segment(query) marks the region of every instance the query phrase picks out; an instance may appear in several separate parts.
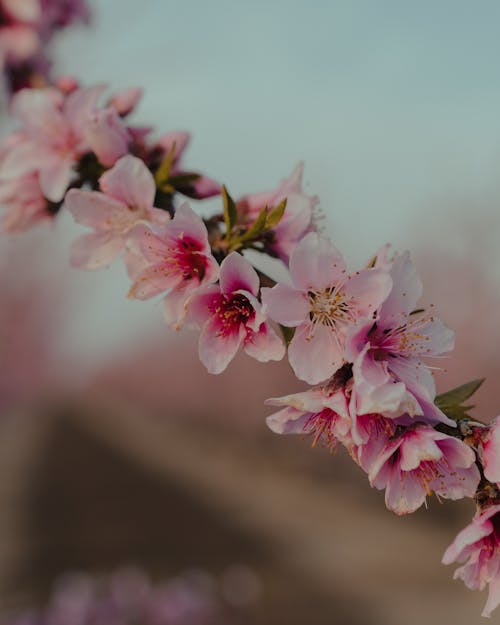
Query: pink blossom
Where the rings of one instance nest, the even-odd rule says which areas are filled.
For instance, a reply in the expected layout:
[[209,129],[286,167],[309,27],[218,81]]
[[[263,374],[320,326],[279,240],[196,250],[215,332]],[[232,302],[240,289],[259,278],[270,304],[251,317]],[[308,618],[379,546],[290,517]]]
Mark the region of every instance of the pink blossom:
[[100,163],[106,167],[111,167],[121,157],[128,153],[131,140],[131,135],[118,114],[115,108],[110,107],[97,110],[90,114],[84,136],[90,149],[95,153]]
[[126,88],[125,90],[114,95],[108,102],[107,106],[115,109],[119,115],[123,117],[128,115],[135,109],[143,94],[143,89],[136,87]]
[[407,253],[394,258],[390,272],[393,283],[392,291],[382,305],[376,319],[364,319],[350,332],[346,345],[347,358],[353,363],[353,371],[357,400],[356,410],[360,413],[379,413],[394,417],[406,413],[410,415],[425,415],[429,422],[439,421],[454,425],[445,415],[434,406],[435,388],[433,377],[422,359],[428,357],[439,357],[453,348],[454,334],[436,317],[423,311],[415,312],[422,286]]
[[155,183],[152,175],[140,159],[127,155],[119,160],[114,167],[101,176],[99,182],[102,192],[75,190],[70,190],[66,196],[65,204],[78,223],[93,228],[94,232],[80,237],[73,244],[71,262],[73,266],[86,269],[95,269],[108,264],[124,249],[127,236],[131,229],[141,221],[151,221],[161,224],[169,220],[169,216],[167,212],[153,207],[155,192]]
[[53,216],[48,209],[48,202],[42,194],[37,174],[27,174],[21,178],[10,180],[0,181],[0,201],[7,210],[2,219],[2,228],[4,232],[14,233],[24,231],[29,229],[38,223],[52,220]]
[[313,221],[313,211],[319,200],[316,196],[308,196],[302,191],[303,163],[299,163],[288,178],[284,179],[277,188],[271,191],[245,195],[238,200],[237,207],[245,216],[246,221],[253,223],[264,207],[276,207],[282,200],[287,199],[286,208],[283,217],[273,231],[273,238],[269,249],[285,262],[287,262],[293,249],[300,239],[304,237],[307,232],[314,230]]
[[[217,280],[219,267],[217,262],[212,256],[206,227],[202,219],[186,203],[177,208],[173,220],[154,231],[146,227],[138,227],[130,234],[129,245],[133,252],[144,259],[144,267],[133,276],[134,281],[129,292],[129,297],[144,300],[165,292],[170,292],[167,301],[175,302],[175,310],[181,314],[185,300],[190,293],[201,286]],[[171,319],[172,324],[180,319]]]
[[460,440],[439,432],[427,425],[420,425],[416,427],[405,429],[400,435],[390,441],[371,467],[369,474],[370,483],[378,489],[385,489],[385,499],[387,507],[399,515],[410,513],[418,509],[432,492],[439,496],[449,499],[456,499],[474,496],[480,477],[473,450]]
[[454,541],[447,549],[442,559],[443,565],[458,562],[463,565],[454,572],[454,578],[462,579],[468,588],[474,590],[482,590],[489,585],[488,598],[482,613],[483,617],[490,617],[492,612],[500,603],[500,503],[478,511],[470,524],[457,535]]
[[248,355],[262,362],[281,359],[286,351],[281,340],[267,322],[260,303],[257,298],[259,290],[259,277],[249,262],[235,251],[222,261],[220,269],[220,283],[203,289],[194,294],[189,303],[190,318],[202,327],[199,343],[199,353],[200,359],[210,373],[218,374],[224,371],[241,346]]
[[320,386],[301,392],[281,397],[268,399],[265,403],[269,405],[284,407],[281,410],[267,417],[266,422],[271,430],[279,434],[307,434],[313,436],[313,446],[320,441],[331,447],[335,446],[338,441],[350,449],[352,444],[351,431],[351,420],[349,412],[349,403],[345,386],[334,378],[331,383]]
[[15,95],[12,101],[12,112],[23,124],[22,132],[25,139],[12,149],[3,161],[0,170],[0,178],[12,178],[35,172],[39,173],[41,187],[45,197],[54,202],[59,202],[63,197],[71,181],[74,163],[84,153],[90,149],[85,135],[91,114],[95,111],[98,99],[103,91],[105,86],[96,86],[90,88],[74,90],[67,98],[58,89],[24,89]]
[[391,288],[391,277],[381,269],[367,269],[348,275],[341,255],[326,238],[322,238],[316,233],[308,233],[295,248],[290,259],[290,270],[292,285],[279,283],[271,289],[263,289],[263,301],[270,317],[283,325],[297,328],[289,347],[289,361],[297,377],[311,384],[316,384],[332,376],[344,363],[344,349],[347,332],[359,319],[372,316],[387,296]]
[[479,446],[480,455],[486,479],[500,486],[500,418],[498,415],[492,422],[487,429],[483,430]]

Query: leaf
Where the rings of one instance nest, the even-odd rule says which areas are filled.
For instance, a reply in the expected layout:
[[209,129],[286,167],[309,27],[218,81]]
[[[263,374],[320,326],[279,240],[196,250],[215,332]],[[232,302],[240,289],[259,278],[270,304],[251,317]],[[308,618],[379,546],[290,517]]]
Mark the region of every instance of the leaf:
[[232,230],[237,220],[237,209],[234,201],[226,189],[225,185],[222,185],[221,189],[221,193],[223,201],[223,212],[224,220],[226,227],[226,239],[229,240]]
[[459,420],[468,417],[468,411],[475,407],[472,405],[463,405],[463,403],[471,397],[480,387],[484,381],[484,377],[469,382],[457,387],[437,396],[435,400],[436,406],[449,417],[455,420]]
[[285,198],[275,207],[270,210],[267,214],[265,225],[265,229],[269,230],[277,226],[281,220],[286,209],[287,199]]
[[437,396],[435,402],[439,406],[444,405],[449,406],[458,405],[470,398],[480,387],[483,383],[485,379],[481,378],[469,382],[450,390]]
[[268,214],[266,205],[261,211],[254,222],[251,225],[246,232],[245,232],[239,237],[239,241],[243,242],[247,242],[258,237],[264,231]]
[[155,181],[157,186],[160,187],[169,180],[170,172],[174,161],[176,144],[174,142],[170,150],[167,154],[163,159],[159,166],[154,175]]

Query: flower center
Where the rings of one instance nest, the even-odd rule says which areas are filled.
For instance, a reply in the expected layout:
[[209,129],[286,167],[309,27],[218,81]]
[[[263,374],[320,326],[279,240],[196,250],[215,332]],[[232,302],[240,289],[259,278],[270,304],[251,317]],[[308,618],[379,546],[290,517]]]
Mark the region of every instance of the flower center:
[[243,294],[235,294],[228,296],[222,296],[217,302],[214,311],[218,315],[219,325],[218,335],[225,336],[239,330],[241,324],[245,325],[249,321],[255,316],[255,311],[249,300]]
[[308,295],[311,307],[309,315],[311,321],[315,324],[321,324],[336,330],[340,324],[341,325],[354,320],[352,309],[350,300],[346,298],[345,294],[340,284],[326,289],[322,291],[309,291]]

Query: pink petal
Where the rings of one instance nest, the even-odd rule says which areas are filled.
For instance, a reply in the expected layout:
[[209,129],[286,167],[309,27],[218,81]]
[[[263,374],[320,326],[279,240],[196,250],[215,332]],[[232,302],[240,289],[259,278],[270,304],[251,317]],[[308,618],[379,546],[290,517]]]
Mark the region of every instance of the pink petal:
[[204,251],[210,252],[210,247],[208,243],[208,235],[206,227],[201,217],[193,211],[187,202],[186,202],[176,209],[174,217],[168,226],[168,231],[172,237],[191,238],[199,242]]
[[98,232],[84,235],[76,239],[71,248],[71,257],[70,261],[72,266],[83,269],[92,270],[105,266],[115,259],[124,247],[123,239],[111,232]]
[[212,317],[205,324],[202,329],[199,340],[199,356],[201,361],[210,373],[218,374],[223,372],[236,354],[244,338],[245,332],[243,327],[238,331],[225,334],[220,332],[218,321],[216,317]]
[[219,285],[211,285],[199,289],[193,293],[190,299],[188,315],[189,322],[199,326],[201,326],[211,317],[213,309],[221,297]]
[[313,329],[312,324],[301,324],[296,331],[289,347],[289,360],[296,376],[310,384],[316,384],[325,380],[333,375],[343,365],[343,357],[342,350],[332,331],[324,325],[318,325]]
[[107,194],[130,207],[147,209],[153,206],[156,189],[154,179],[151,173],[142,160],[130,155],[126,155],[118,160],[112,169],[103,174],[99,181],[101,189]]
[[108,102],[107,106],[114,107],[120,116],[125,116],[132,112],[140,100],[143,94],[143,88],[132,87],[124,90],[114,95]]
[[88,145],[97,157],[100,163],[106,167],[110,167],[114,165],[118,159],[128,153],[131,138],[126,127],[114,108],[98,109],[90,115],[85,131],[85,139]]
[[243,290],[248,291],[255,296],[258,295],[260,280],[255,270],[252,266],[242,255],[237,252],[231,252],[222,262],[220,268],[220,285],[222,293],[229,294],[239,290]]
[[203,175],[201,175],[192,183],[193,189],[188,195],[196,199],[205,199],[216,196],[220,195],[221,191],[221,184],[215,180]]
[[30,130],[48,137],[53,133],[60,133],[61,128],[66,129],[66,122],[59,108],[63,100],[62,94],[55,89],[51,88],[44,89],[23,89],[13,96],[11,108],[12,114],[16,117]]
[[53,202],[58,202],[62,200],[69,186],[72,177],[74,160],[72,155],[61,156],[60,158],[54,155],[50,160],[48,159],[41,164],[39,176],[40,178],[40,185],[43,192],[44,196]]
[[376,269],[365,269],[355,274],[349,278],[344,287],[346,294],[350,297],[355,299],[357,309],[359,314],[365,317],[369,316],[373,311],[377,310],[391,290],[392,284],[391,276],[382,270]]
[[278,361],[282,359],[285,354],[285,347],[283,342],[273,329],[266,323],[263,322],[258,332],[253,332],[245,339],[244,348],[247,354],[252,357],[261,362],[274,361]]
[[500,603],[500,571],[497,571],[495,576],[489,583],[488,598],[482,613],[482,617],[490,617],[492,612]]
[[66,99],[64,103],[64,113],[76,137],[80,139],[83,137],[85,130],[91,114],[95,110],[99,98],[106,89],[106,85],[101,84],[86,88],[77,89],[70,94]]
[[266,423],[272,431],[278,434],[293,434],[302,433],[305,426],[310,416],[310,414],[297,410],[292,407],[287,407],[271,415],[266,418]]
[[160,148],[167,154],[171,152],[175,143],[175,152],[174,156],[175,160],[178,160],[187,146],[190,140],[190,133],[181,131],[178,131],[165,134],[156,142],[155,147]]
[[128,208],[121,203],[111,197],[99,192],[72,189],[66,194],[64,206],[73,216],[77,223],[96,229],[105,230],[109,230],[113,221],[122,219],[124,212],[128,212]]
[[387,508],[399,515],[403,515],[411,513],[418,509],[425,501],[426,495],[426,490],[417,478],[411,473],[405,473],[397,471],[393,471],[392,477],[387,484],[385,494],[385,500]]
[[300,289],[321,291],[335,284],[345,276],[345,265],[341,255],[327,238],[320,237],[317,233],[311,232],[300,241],[292,253],[290,260],[290,272],[294,286]]
[[408,314],[414,310],[418,301],[421,296],[423,288],[422,283],[416,272],[415,268],[409,257],[409,252],[397,256],[392,263],[391,274],[393,281],[393,285],[391,293],[384,303],[381,312],[381,318],[396,316],[403,314]]
[[308,317],[311,307],[307,293],[298,290],[284,283],[279,283],[272,288],[262,287],[262,300],[265,312],[275,321],[289,327],[296,327],[305,321]]
[[163,313],[165,322],[175,330],[179,330],[183,325],[188,312],[189,296],[185,290],[173,290],[164,298]]
[[166,271],[164,266],[160,265],[150,265],[141,271],[136,277],[129,291],[128,297],[143,300],[148,299],[173,288],[177,287],[182,280],[182,276],[176,273],[171,273]]

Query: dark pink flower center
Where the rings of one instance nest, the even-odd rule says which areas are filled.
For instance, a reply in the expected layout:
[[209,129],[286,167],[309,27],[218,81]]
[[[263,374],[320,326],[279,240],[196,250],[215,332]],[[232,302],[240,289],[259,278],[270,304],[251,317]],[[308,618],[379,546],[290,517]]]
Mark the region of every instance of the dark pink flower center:
[[226,336],[234,332],[239,330],[241,324],[245,325],[255,317],[255,311],[248,298],[241,294],[225,295],[221,294],[214,303],[212,311],[217,317],[219,325],[219,334]]
[[203,249],[199,242],[194,239],[186,238],[178,239],[177,248],[172,255],[170,263],[177,267],[184,280],[188,281],[196,278],[201,282],[205,275],[208,261],[206,256],[203,252]]

